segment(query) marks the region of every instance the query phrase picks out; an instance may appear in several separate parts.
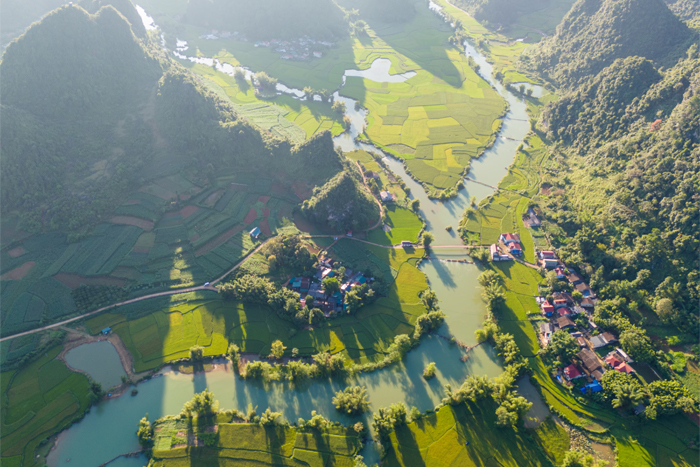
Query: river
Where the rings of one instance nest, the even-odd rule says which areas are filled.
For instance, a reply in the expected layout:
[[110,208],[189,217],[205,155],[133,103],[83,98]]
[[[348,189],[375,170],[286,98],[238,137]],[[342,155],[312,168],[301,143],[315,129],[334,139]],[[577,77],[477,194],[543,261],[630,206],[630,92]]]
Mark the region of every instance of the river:
[[[444,383],[458,386],[468,374],[495,376],[501,372],[500,360],[490,346],[479,346],[470,351],[467,361],[461,361],[464,351],[441,336],[451,336],[468,345],[475,345],[474,330],[478,328],[486,313],[476,279],[480,272],[476,265],[443,260],[467,258],[462,249],[448,250],[431,253],[431,259],[424,261],[421,267],[439,298],[441,308],[448,316],[438,335],[424,338],[419,347],[408,353],[404,361],[381,371],[360,375],[350,381],[316,379],[296,388],[283,383],[266,384],[239,380],[230,370],[187,375],[169,371],[138,386],[138,396],[127,394],[94,406],[84,419],[59,435],[57,443],[46,460],[51,467],[69,465],[98,466],[122,454],[139,450],[135,432],[138,421],[147,412],[152,421],[164,415],[178,413],[193,393],[207,388],[214,392],[222,409],[245,409],[250,403],[261,412],[268,408],[281,412],[292,424],[300,417],[308,419],[313,409],[329,418],[345,423],[359,420],[370,421],[370,415],[351,419],[337,412],[331,402],[334,392],[352,383],[367,386],[372,411],[399,401],[424,411],[433,408],[442,399]],[[472,161],[468,176],[482,184],[465,179],[465,186],[454,199],[444,202],[429,199],[422,186],[407,175],[400,160],[385,157],[386,164],[411,188],[411,197],[420,200],[421,214],[435,237],[435,245],[462,245],[455,231],[472,195],[481,200],[495,191],[487,185],[496,186],[505,175],[519,145],[529,129],[525,103],[493,79],[491,64],[468,43],[464,49],[480,66],[480,75],[508,101],[509,109],[495,143],[479,158]],[[334,142],[346,152],[359,148],[377,152],[372,146],[354,142],[365,122],[365,110],[355,110],[355,101],[342,95],[342,83],[334,97],[346,103],[347,113],[352,123],[350,130],[337,137]],[[397,82],[410,79],[413,75],[389,75],[389,67],[379,58],[369,70],[348,70],[343,78],[354,76]],[[220,70],[233,75],[234,67],[208,58],[185,57],[186,43],[178,40],[176,56],[216,66]],[[109,466],[140,467],[146,463],[145,458],[119,458]],[[422,371],[429,362],[437,362],[437,377],[428,382],[422,378]],[[362,452],[368,465],[378,460],[378,452],[370,442]],[[149,30],[156,29],[155,23],[141,8],[137,8]],[[280,85],[277,90],[300,97],[303,92]],[[444,229],[449,224],[455,227],[451,233]]]

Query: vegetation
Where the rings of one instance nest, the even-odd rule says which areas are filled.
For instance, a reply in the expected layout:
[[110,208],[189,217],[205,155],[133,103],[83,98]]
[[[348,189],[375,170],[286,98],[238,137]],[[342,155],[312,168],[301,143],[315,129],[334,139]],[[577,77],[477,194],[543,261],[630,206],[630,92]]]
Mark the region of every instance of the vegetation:
[[436,376],[436,366],[435,362],[430,362],[426,367],[423,372],[423,376],[426,380],[430,380]]
[[186,402],[180,414],[181,418],[188,418],[207,417],[216,414],[218,411],[218,401],[215,401],[213,393],[206,389],[200,393],[196,393],[190,401]]
[[367,392],[365,387],[355,386],[347,387],[342,391],[338,391],[333,399],[333,403],[338,411],[351,416],[363,413],[369,410],[369,401],[367,398]]

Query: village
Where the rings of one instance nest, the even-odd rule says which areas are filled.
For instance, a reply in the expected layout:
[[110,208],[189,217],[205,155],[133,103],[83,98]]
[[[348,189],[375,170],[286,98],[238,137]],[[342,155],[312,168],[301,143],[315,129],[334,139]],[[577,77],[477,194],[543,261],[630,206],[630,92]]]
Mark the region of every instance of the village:
[[[584,395],[604,390],[600,383],[606,370],[630,374],[636,371],[630,364],[634,362],[624,350],[617,345],[618,338],[610,332],[601,332],[593,319],[593,314],[597,301],[596,294],[576,271],[564,264],[553,250],[541,250],[536,252],[537,265],[527,264],[556,274],[556,278],[565,290],[555,291],[546,297],[537,296],[538,311],[545,320],[538,320],[538,333],[542,348],[546,349],[554,333],[560,330],[567,332],[574,338],[580,349],[571,360],[557,368],[556,379],[563,385],[579,388]],[[523,254],[522,242],[518,233],[502,233],[499,237],[499,243],[490,245],[490,257],[492,261],[510,261],[515,260],[523,262],[520,258]],[[539,226],[539,220],[531,208],[523,219],[528,227]],[[645,410],[644,406],[635,407],[635,412],[640,413]]]
[[[290,41],[274,39],[262,41],[255,41],[254,47],[272,48],[276,52],[280,53],[280,58],[286,60],[296,60],[303,61],[315,58],[322,58],[326,50],[332,48],[335,44],[328,41],[321,41],[306,35]],[[201,35],[200,38],[207,40],[230,39],[246,42],[250,42],[250,40],[242,34],[237,31],[232,32],[228,31],[219,31],[215,29]]]

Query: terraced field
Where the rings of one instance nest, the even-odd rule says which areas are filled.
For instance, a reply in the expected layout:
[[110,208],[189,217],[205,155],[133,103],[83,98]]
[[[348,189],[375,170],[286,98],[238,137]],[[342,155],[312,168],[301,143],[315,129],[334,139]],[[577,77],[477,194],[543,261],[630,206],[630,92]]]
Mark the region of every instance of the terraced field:
[[208,466],[255,466],[322,467],[331,465],[341,467],[352,467],[354,463],[353,457],[359,453],[361,444],[356,432],[350,428],[334,427],[306,432],[295,428],[278,426],[264,427],[258,424],[234,423],[223,414],[219,414],[211,423],[216,425],[216,445],[194,449],[181,445],[173,445],[173,439],[186,439],[200,436],[206,427],[202,426],[202,431],[184,421],[167,420],[156,423],[157,436],[151,465],[155,467],[172,467],[189,465]]
[[70,425],[73,419],[80,417],[87,408],[89,387],[88,380],[84,375],[72,372],[56,357],[62,348],[58,346],[49,350],[41,357],[19,370],[4,372],[0,375],[1,388],[0,399],[2,414],[2,421],[0,427],[1,462],[3,466],[33,465],[34,450],[47,437]]
[[[266,238],[282,231],[295,230],[291,218],[292,209],[300,200],[294,193],[294,188],[272,180],[240,173],[230,176],[223,174],[206,188],[196,186],[180,175],[159,178],[132,193],[116,211],[110,221],[97,226],[89,236],[70,244],[64,233],[4,235],[0,272],[3,276],[1,296],[3,304],[1,316],[3,334],[10,334],[35,327],[43,319],[51,320],[150,292],[194,285],[218,277],[244,257],[256,244],[247,233],[258,226]],[[22,267],[22,275],[15,274]]]

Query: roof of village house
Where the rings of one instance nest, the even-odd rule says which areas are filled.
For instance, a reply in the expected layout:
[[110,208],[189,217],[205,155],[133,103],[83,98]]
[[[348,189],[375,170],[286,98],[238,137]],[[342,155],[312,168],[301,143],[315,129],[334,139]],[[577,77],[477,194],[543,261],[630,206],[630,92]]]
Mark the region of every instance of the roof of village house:
[[616,366],[615,365],[615,370],[621,373],[626,373],[628,374],[635,373],[635,370],[629,365],[625,362],[623,362]]
[[578,273],[570,273],[568,276],[568,281],[573,284],[578,282],[582,282],[583,281],[582,277],[577,274]]
[[498,246],[496,244],[492,244],[490,247],[490,250],[492,254],[498,253]]
[[583,366],[590,372],[595,370],[600,367],[600,363],[597,358],[596,354],[589,349],[583,349],[576,354],[578,358],[582,361]]
[[603,375],[604,371],[602,369],[598,369],[591,372],[591,377],[598,381],[602,380]]
[[616,355],[611,353],[604,359],[605,363],[609,365],[614,368],[622,363],[623,363]]
[[511,242],[513,243],[509,243],[508,246],[509,250],[522,250],[521,244],[518,242]]
[[541,304],[541,308],[543,312],[553,312],[554,310],[554,308],[552,304],[551,304],[547,301],[546,301]]
[[552,333],[552,325],[549,323],[540,323],[539,329],[540,327],[540,332],[544,334],[545,333]]
[[594,349],[595,348],[600,348],[605,346],[609,344],[608,343],[602,335],[598,335],[591,338],[591,343]]
[[617,341],[617,339],[612,333],[608,332],[603,332],[605,333],[602,333],[603,338],[609,343],[613,343]]
[[542,251],[540,254],[543,259],[556,259],[556,256],[554,251],[548,250],[544,250],[546,251]]
[[588,297],[581,299],[581,306],[584,307],[588,307],[592,308],[594,307],[596,302],[591,298],[586,298]]
[[577,337],[576,339],[579,346],[583,348],[587,347],[587,345],[586,340],[582,337]]
[[555,305],[559,304],[563,304],[564,305],[568,303],[568,302],[565,298],[562,298],[558,299],[554,299],[553,301]]
[[568,378],[571,379],[578,378],[576,377],[582,376],[582,372],[573,364],[570,364],[570,365],[564,368],[563,371]]
[[575,327],[575,324],[569,317],[565,316],[557,319],[557,324],[558,324],[560,328],[571,327]]

